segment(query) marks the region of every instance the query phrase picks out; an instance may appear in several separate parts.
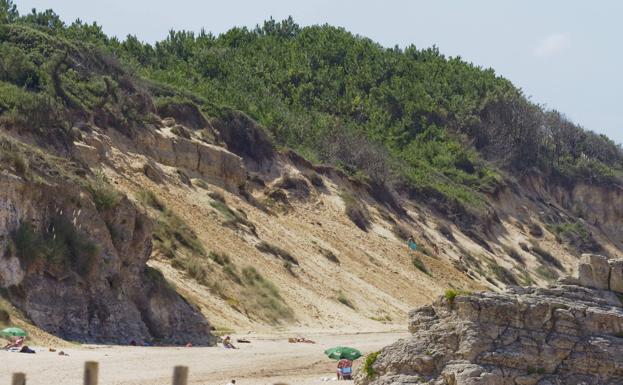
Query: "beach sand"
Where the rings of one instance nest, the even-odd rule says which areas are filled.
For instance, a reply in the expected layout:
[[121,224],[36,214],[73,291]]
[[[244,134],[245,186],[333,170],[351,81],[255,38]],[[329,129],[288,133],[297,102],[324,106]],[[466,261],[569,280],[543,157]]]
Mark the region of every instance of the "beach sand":
[[[237,379],[237,385],[270,385],[280,383],[296,385],[324,384],[323,378],[335,378],[335,362],[326,358],[323,353],[325,349],[338,345],[352,346],[359,349],[365,354],[375,351],[401,338],[407,337],[408,333],[395,331],[349,334],[310,333],[285,333],[266,335],[232,335],[232,339],[245,338],[251,340],[252,344],[238,344],[239,350],[227,350],[221,347],[143,347],[87,345],[61,348],[70,356],[59,356],[57,352],[49,352],[47,347],[35,347],[37,354],[27,354],[0,352],[0,384],[9,384],[13,372],[26,372],[28,385],[82,385],[84,361],[98,361],[100,366],[100,385],[171,385],[173,366],[184,365],[190,368],[189,384],[206,385],[226,384],[230,379]],[[288,343],[288,337],[304,337],[316,341],[316,344]],[[355,368],[363,363],[363,359],[356,361]]]

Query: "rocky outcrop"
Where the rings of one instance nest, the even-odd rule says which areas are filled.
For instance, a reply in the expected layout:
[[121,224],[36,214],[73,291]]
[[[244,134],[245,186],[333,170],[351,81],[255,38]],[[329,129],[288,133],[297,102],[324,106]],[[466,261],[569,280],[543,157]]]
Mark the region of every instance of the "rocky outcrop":
[[2,293],[36,325],[46,331],[66,339],[84,342],[113,343],[144,342],[209,345],[215,343],[208,323],[198,310],[171,289],[158,271],[147,267],[146,263],[151,253],[151,222],[124,197],[112,207],[96,209],[91,194],[76,184],[48,180],[44,183],[34,183],[5,171],[0,174],[0,286]]
[[525,288],[513,287],[502,293],[483,292],[454,296],[448,295],[427,306],[417,309],[410,314],[410,329],[412,336],[383,349],[374,362],[369,363],[367,370],[358,372],[356,383],[380,385],[421,383],[435,385],[562,385],[623,384],[623,306],[621,299],[623,260],[612,260],[596,255],[584,255],[580,263],[577,276],[561,280],[558,284],[547,288],[529,287]]
[[[183,168],[189,171],[197,173],[203,177],[232,191],[237,191],[246,181],[247,173],[242,158],[222,147],[195,140],[179,137],[154,130],[147,130],[136,136],[131,146],[136,148],[131,151],[136,151],[147,156],[150,160],[169,166]],[[74,142],[74,156],[90,166],[108,158],[111,151],[106,139],[98,135],[84,136],[85,144]]]

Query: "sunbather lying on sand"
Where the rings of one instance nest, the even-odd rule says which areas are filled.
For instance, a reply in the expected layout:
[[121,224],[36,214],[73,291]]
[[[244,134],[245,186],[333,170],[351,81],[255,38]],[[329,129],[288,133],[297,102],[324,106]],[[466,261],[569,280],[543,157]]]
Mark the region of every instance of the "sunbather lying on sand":
[[308,343],[315,344],[315,341],[304,338],[289,338],[288,341],[290,343]]

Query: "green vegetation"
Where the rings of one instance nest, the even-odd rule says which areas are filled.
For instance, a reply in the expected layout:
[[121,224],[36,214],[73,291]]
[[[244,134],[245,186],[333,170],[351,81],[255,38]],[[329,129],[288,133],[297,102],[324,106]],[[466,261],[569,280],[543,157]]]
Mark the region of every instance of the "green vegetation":
[[445,299],[452,305],[457,296],[462,295],[466,295],[470,293],[468,292],[463,290],[459,290],[452,288],[450,288],[445,290],[444,295]]
[[24,153],[19,147],[10,141],[4,141],[0,143],[0,159],[3,163],[7,163],[12,166],[17,174],[25,177],[29,177],[30,171],[29,162]]
[[531,250],[533,254],[537,256],[541,261],[549,266],[553,266],[559,269],[563,268],[561,263],[550,253],[546,250],[539,246],[538,244],[534,243]]
[[532,367],[528,367],[526,370],[529,375],[536,374],[542,375],[546,373],[545,368],[541,367],[536,368]]
[[412,262],[415,267],[422,272],[428,275],[430,275],[430,273],[428,270],[428,269],[424,263],[420,258],[414,256],[412,259]]
[[201,188],[205,190],[207,190],[209,187],[208,183],[202,179],[200,179],[196,178],[192,180],[193,185],[194,185]]
[[366,357],[363,367],[364,372],[365,372],[368,379],[372,379],[376,374],[375,370],[374,370],[373,366],[381,352],[377,351],[369,354]]
[[559,274],[554,270],[550,267],[545,265],[540,265],[542,266],[537,267],[536,272],[539,276],[546,280],[546,281],[551,282],[555,281],[559,276]]
[[354,304],[350,301],[342,291],[339,291],[336,297],[336,300],[342,304],[352,309],[356,309],[355,308]]
[[495,263],[490,263],[489,267],[491,271],[498,280],[508,285],[518,285],[517,279],[511,271],[506,268]]
[[219,253],[211,251],[208,255],[209,258],[219,265],[224,266],[231,264],[231,260],[229,256],[227,254],[223,253]]
[[593,237],[591,232],[584,223],[580,221],[569,222],[558,224],[550,225],[549,228],[558,238],[560,240],[565,242],[574,248],[578,253],[587,252],[598,252],[602,249]]
[[164,203],[160,201],[153,191],[149,190],[141,190],[137,195],[138,200],[150,207],[160,212],[165,211],[166,207]]
[[120,193],[111,185],[103,172],[97,170],[92,180],[87,186],[87,188],[91,194],[96,207],[99,211],[105,211],[114,208],[120,201],[122,197]]
[[264,277],[253,267],[247,267],[242,270],[242,279],[245,286],[241,298],[244,298],[245,304],[252,313],[257,315],[261,320],[276,324],[280,323],[283,321],[289,321],[294,318],[294,314],[292,310],[284,301],[275,285]]
[[172,266],[177,269],[185,271],[188,275],[200,284],[206,286],[208,285],[208,271],[204,265],[201,259],[195,256],[188,256],[184,257],[176,257],[172,262]]
[[231,258],[225,253],[219,253],[211,251],[208,255],[210,259],[222,267],[223,272],[234,282],[238,284],[242,284],[242,281],[237,269],[237,268],[231,260]]
[[529,286],[534,284],[534,282],[532,278],[529,273],[525,270],[521,270],[520,272],[521,274],[520,278],[522,287],[523,286]]
[[143,191],[139,192],[138,197],[139,200],[157,211],[157,215],[153,231],[154,247],[158,250],[165,256],[172,259],[176,257],[180,249],[185,249],[187,254],[199,256],[205,256],[206,252],[203,245],[192,228],[181,218],[175,213],[164,205],[156,196],[152,191]]
[[71,222],[64,217],[58,216],[51,219],[44,230],[36,229],[30,222],[22,222],[12,235],[11,239],[14,244],[16,254],[25,266],[41,265],[48,266],[52,271],[61,272],[69,268],[84,277],[88,276],[95,266],[96,258],[99,251],[97,245],[77,230]]
[[363,231],[367,231],[370,225],[370,215],[365,205],[359,201],[357,199],[354,195],[349,192],[344,191],[340,195],[344,203],[345,207],[345,213],[353,223]]
[[210,192],[209,195],[213,200],[210,204],[216,210],[225,218],[223,225],[234,229],[240,229],[244,226],[250,232],[256,236],[256,229],[254,224],[248,220],[245,213],[239,210],[234,210],[228,206],[222,194],[215,192]]
[[[130,36],[123,41],[105,35],[100,26],[79,21],[66,25],[52,10],[19,16],[11,0],[0,2],[0,125],[9,129],[26,130],[45,138],[53,138],[59,147],[74,139],[73,122],[92,121],[100,127],[111,127],[130,137],[157,113],[172,116],[187,126],[199,129],[208,119],[217,127],[225,124],[231,129],[220,132],[232,151],[258,160],[271,155],[275,145],[292,148],[312,161],[332,164],[362,183],[436,196],[435,201],[453,207],[468,206],[477,209],[484,204],[483,192],[491,191],[503,181],[502,169],[520,173],[537,168],[564,182],[610,183],[620,178],[623,161],[623,151],[607,137],[583,130],[555,111],[546,111],[528,100],[521,91],[495,72],[440,53],[437,47],[422,49],[412,46],[387,48],[368,39],[328,25],[301,27],[290,18],[280,22],[270,19],[254,29],[236,27],[218,36],[203,32],[171,31],[166,39],[151,45]],[[173,128],[176,135],[185,136],[189,133]],[[321,181],[313,176],[310,180],[314,186]]]

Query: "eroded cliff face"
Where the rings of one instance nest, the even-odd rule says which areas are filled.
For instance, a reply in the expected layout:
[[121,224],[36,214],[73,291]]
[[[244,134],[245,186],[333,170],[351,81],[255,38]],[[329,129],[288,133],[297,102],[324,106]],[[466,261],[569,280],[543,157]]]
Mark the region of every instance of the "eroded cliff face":
[[565,183],[555,180],[550,180],[541,176],[534,176],[525,179],[523,183],[524,187],[534,199],[539,198],[549,206],[562,210],[571,218],[580,219],[593,226],[600,231],[613,243],[619,248],[623,247],[623,236],[620,230],[623,225],[623,187],[612,184],[591,184],[584,181],[577,181],[573,183]]
[[112,343],[146,342],[212,344],[214,340],[206,319],[192,306],[170,288],[160,273],[145,266],[151,252],[151,222],[126,198],[122,198],[111,208],[97,210],[90,193],[80,186],[60,179],[34,182],[5,170],[0,175],[0,285],[8,299],[36,325],[46,331],[66,339],[87,342]]
[[[200,119],[194,126],[180,124],[169,116],[138,127],[129,136],[111,128],[85,125],[65,152],[34,146],[28,137],[13,136],[15,140],[74,164],[74,180],[61,179],[53,169],[45,174],[46,162],[35,165],[35,177],[24,176],[12,166],[3,168],[0,202],[0,284],[9,297],[37,326],[65,338],[97,342],[122,342],[146,340],[181,343],[212,343],[204,316],[223,328],[243,330],[264,330],[275,325],[319,328],[347,324],[367,331],[402,326],[408,309],[430,302],[447,288],[496,291],[508,285],[536,283],[543,286],[572,269],[580,253],[594,250],[616,256],[621,242],[617,230],[623,223],[620,207],[621,193],[616,187],[581,184],[565,186],[534,175],[514,184],[502,183],[490,197],[480,214],[426,193],[413,197],[378,190],[327,165],[314,165],[291,151],[276,151],[256,132],[257,126],[243,118],[224,120],[212,126]],[[160,242],[151,224],[166,218],[165,211],[176,215],[176,226],[186,227],[204,252],[180,248],[169,253],[163,248],[152,250],[151,239]],[[243,273],[252,267],[273,284],[286,312],[265,317],[266,304],[251,296],[258,287],[244,280]],[[84,184],[98,172],[103,172],[123,199],[111,208],[98,208]],[[30,259],[19,258],[14,242],[24,223],[32,224],[31,235],[38,235],[48,250]],[[55,228],[63,230],[66,247],[86,250],[87,264],[82,253],[53,249]],[[355,209],[367,220],[361,228],[347,211]],[[200,309],[202,314],[168,287],[168,282]],[[409,235],[415,238],[419,249],[413,252],[405,244]],[[142,200],[146,193],[154,196],[151,206]],[[325,281],[340,282],[327,291]]]
[[447,296],[410,313],[409,327],[413,336],[385,348],[370,366],[374,374],[370,376],[361,370],[357,377],[356,384],[407,384],[464,385],[487,384],[493,385],[608,384],[621,384],[623,380],[623,306],[621,300],[622,266],[623,260],[609,260],[602,256],[586,255],[581,260],[576,278],[562,278],[558,284],[547,288],[527,287],[514,287],[502,293],[481,292],[472,294],[460,294],[454,298]]

